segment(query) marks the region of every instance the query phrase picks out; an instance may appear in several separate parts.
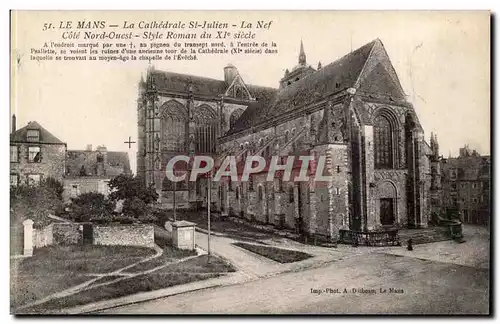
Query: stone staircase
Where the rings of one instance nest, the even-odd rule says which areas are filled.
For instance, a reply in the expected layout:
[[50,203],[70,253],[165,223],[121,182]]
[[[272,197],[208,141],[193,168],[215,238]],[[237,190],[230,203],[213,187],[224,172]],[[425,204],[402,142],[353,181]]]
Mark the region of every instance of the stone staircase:
[[420,244],[436,242],[449,240],[453,240],[450,236],[448,227],[444,226],[437,226],[421,229],[403,229],[399,230],[399,235],[400,241],[404,246],[406,243],[411,237],[413,244]]

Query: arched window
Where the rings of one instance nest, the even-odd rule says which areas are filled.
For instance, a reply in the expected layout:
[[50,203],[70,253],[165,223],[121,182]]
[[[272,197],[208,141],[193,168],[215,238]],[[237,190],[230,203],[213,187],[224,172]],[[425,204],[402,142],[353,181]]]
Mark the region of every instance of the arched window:
[[183,105],[175,100],[167,101],[160,109],[161,113],[161,140],[163,148],[169,151],[174,151],[178,152],[185,151],[186,130],[187,124],[187,111]]
[[207,153],[211,153],[215,152],[215,147],[217,135],[217,117],[215,112],[209,105],[204,104],[195,108],[194,118],[196,126],[195,133],[196,152]]
[[290,131],[286,130],[284,136],[284,142],[287,143],[288,143],[289,139],[289,132]]
[[382,169],[393,168],[393,153],[392,132],[392,128],[388,118],[383,115],[378,115],[374,120],[374,147],[375,169]]

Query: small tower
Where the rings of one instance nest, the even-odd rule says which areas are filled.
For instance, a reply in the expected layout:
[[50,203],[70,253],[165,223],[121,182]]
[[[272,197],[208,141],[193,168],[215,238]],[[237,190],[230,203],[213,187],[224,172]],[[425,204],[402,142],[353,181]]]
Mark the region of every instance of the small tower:
[[302,40],[301,39],[300,48],[299,58],[298,61],[299,65],[305,65],[307,64],[306,59],[306,55],[304,49],[304,48]]
[[298,64],[290,71],[287,69],[285,72],[284,76],[280,81],[280,89],[284,88],[289,85],[300,80],[306,76],[316,71],[307,63],[306,56],[302,40],[301,39],[298,60]]

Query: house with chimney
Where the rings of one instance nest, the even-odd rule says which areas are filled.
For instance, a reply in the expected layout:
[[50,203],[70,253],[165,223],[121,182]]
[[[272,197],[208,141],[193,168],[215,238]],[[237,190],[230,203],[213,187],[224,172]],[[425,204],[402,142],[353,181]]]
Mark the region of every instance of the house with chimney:
[[36,121],[31,121],[24,127],[16,130],[16,118],[13,114],[12,121],[12,131],[10,137],[10,186],[27,185],[36,185],[50,176],[64,184],[63,201],[68,202],[73,198],[83,193],[92,192],[98,192],[107,196],[109,192],[108,184],[110,180],[121,174],[131,175],[132,173],[127,152],[108,151],[104,145],[98,146],[94,151],[91,144],[84,150],[67,150],[67,144],[59,139],[43,127]]
[[10,186],[17,186],[22,184],[35,185],[48,177],[52,177],[62,182],[65,172],[66,144],[44,128],[36,121],[31,121],[24,127],[16,130],[16,118],[14,114],[12,118],[12,132],[10,135]]

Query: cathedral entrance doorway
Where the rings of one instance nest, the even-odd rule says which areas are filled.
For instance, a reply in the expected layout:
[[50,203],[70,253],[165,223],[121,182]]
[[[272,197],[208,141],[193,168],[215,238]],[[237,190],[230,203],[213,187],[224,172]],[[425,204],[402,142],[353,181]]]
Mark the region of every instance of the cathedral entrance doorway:
[[395,220],[394,217],[394,199],[390,198],[381,198],[380,201],[380,221],[383,226],[388,226],[393,225]]

